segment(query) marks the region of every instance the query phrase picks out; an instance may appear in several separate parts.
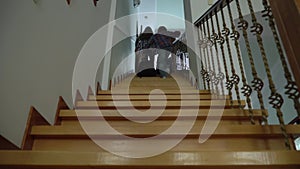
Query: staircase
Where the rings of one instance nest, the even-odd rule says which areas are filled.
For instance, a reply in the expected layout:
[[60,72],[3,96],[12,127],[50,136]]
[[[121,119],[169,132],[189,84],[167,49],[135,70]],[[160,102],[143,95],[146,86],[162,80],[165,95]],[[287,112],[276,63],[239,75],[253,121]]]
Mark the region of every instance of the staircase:
[[[179,76],[174,76],[177,82],[172,78],[162,79],[157,77],[138,78],[130,76],[121,83],[114,86],[111,91],[97,91],[97,95],[89,95],[87,101],[77,100],[76,109],[69,110],[61,97],[55,126],[51,126],[32,108],[27,127],[27,133],[24,138],[22,150],[0,150],[0,168],[70,168],[75,169],[80,168],[107,168],[111,169],[120,168],[173,168],[259,168],[300,168],[300,153],[295,150],[285,150],[285,140],[278,125],[259,125],[262,115],[262,110],[253,110],[256,125],[251,125],[249,117],[249,111],[239,108],[245,106],[245,102],[241,101],[241,105],[235,100],[231,106],[227,96],[215,96],[208,91],[195,89],[186,80]],[[169,150],[153,157],[143,158],[127,158],[122,156],[134,156],[138,157],[162,149],[182,137],[184,139]],[[300,125],[287,125],[286,129],[292,145],[293,137],[300,134]],[[109,132],[105,126],[106,122],[121,134],[137,139],[124,138],[115,133]],[[206,142],[199,143],[200,132],[205,139],[210,135],[209,131],[214,128],[214,123],[217,123],[216,129]],[[97,145],[98,142],[114,150],[114,155]],[[155,118],[156,110],[163,110],[162,114]],[[140,112],[134,113],[134,108],[128,105],[128,101]],[[190,130],[185,134],[185,129],[191,124],[193,124]],[[156,90],[149,98],[149,92],[159,88],[161,91]],[[171,133],[165,133],[171,127],[175,127]],[[127,118],[140,122],[136,123],[128,120]],[[160,135],[159,139],[153,139],[156,135]],[[125,113],[126,118],[119,113]],[[165,96],[160,92],[164,90]],[[143,139],[148,139],[147,144]],[[102,111],[99,114],[98,108]],[[145,123],[153,120],[153,122]]]

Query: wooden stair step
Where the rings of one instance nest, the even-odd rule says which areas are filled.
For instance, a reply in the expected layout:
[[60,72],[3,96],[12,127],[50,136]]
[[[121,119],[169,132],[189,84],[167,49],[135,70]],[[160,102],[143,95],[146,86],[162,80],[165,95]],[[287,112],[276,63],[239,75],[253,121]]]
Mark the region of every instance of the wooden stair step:
[[130,83],[123,83],[117,84],[114,86],[119,87],[124,87],[128,86],[133,87],[176,87],[178,88],[179,86],[183,88],[187,87],[188,88],[192,88],[196,89],[188,83],[183,83],[177,84],[176,82],[172,83],[168,82],[167,83],[162,81],[161,82],[153,83],[147,82],[145,83],[144,81],[138,82],[131,81]]
[[[178,94],[185,95],[200,95],[211,94],[210,91],[206,90],[172,90],[163,90],[164,94],[173,95],[171,94],[180,95]],[[123,89],[114,89],[113,93],[119,95],[117,94],[125,95],[123,94],[128,95],[128,94],[130,95],[134,94],[135,95],[147,95],[154,89],[144,89],[134,90],[130,90],[129,93],[125,90]],[[112,91],[108,90],[101,90],[96,93],[99,95],[111,95],[112,93]]]
[[[133,91],[137,90],[138,91],[144,90],[149,91],[157,89],[164,90],[179,90],[179,87],[168,86],[154,87],[155,86],[151,87],[153,86],[138,87],[134,87],[130,86],[132,87],[120,86],[111,86],[113,87],[112,90],[122,90],[126,91],[126,89],[129,89],[130,92],[130,90]],[[193,87],[183,87],[180,89],[185,90],[197,90]]]
[[187,80],[179,76],[174,76],[174,78],[172,77],[166,77],[165,79],[158,77],[141,77],[143,78],[135,77],[126,79],[123,81],[121,82],[123,83],[132,81],[137,82],[151,82],[155,81],[164,82],[176,82],[175,77],[179,82],[186,83],[187,81]]
[[223,169],[236,168],[247,169],[251,168],[270,169],[280,169],[287,167],[290,169],[298,169],[300,165],[300,152],[292,151],[252,151],[236,152],[232,151],[224,152],[167,152],[163,154],[149,158],[136,159],[117,156],[107,152],[83,152],[79,153],[58,151],[44,152],[46,151],[0,151],[0,164],[1,168],[45,168],[49,169],[64,168],[71,168],[75,169],[92,168],[129,169],[127,168],[138,169],[144,169],[157,168],[172,169],[176,168],[181,169],[191,168],[206,169],[208,168],[213,169]]
[[[212,137],[244,137],[242,138],[248,137],[253,138],[257,137],[261,138],[266,137],[282,137],[282,133],[279,125],[271,125],[267,126],[255,125],[219,125],[216,129],[212,135]],[[171,121],[156,121],[146,125],[145,124],[141,124],[129,122],[118,122],[114,123],[113,121],[108,123],[116,130],[125,135],[133,137],[149,137],[157,135],[162,133],[172,125]],[[86,132],[82,128],[78,122],[78,125],[62,126],[33,126],[30,134],[37,138],[45,137],[46,138],[86,138],[87,136]],[[89,130],[89,136],[98,137],[110,137],[117,138],[119,137],[106,129],[107,122],[97,121],[99,122],[80,122],[84,124],[84,128]],[[185,129],[191,121],[180,121],[177,126],[173,127],[176,132],[172,132],[171,134],[162,134],[167,137],[171,137],[175,136],[185,135]],[[200,121],[196,121],[190,132],[188,133],[187,138],[198,138],[204,123]],[[288,135],[300,135],[300,126],[296,125],[287,125],[286,128]],[[206,134],[211,134],[209,133],[203,133]]]
[[[75,106],[79,109],[97,108],[106,109],[114,109],[117,107],[114,105],[118,105],[118,108],[125,109],[129,109],[133,108],[128,104],[131,103],[135,108],[144,109],[149,109],[151,105],[152,107],[153,108],[164,108],[168,109],[181,108],[189,108],[196,107],[203,108],[207,107],[222,108],[222,107],[231,108],[230,103],[230,101],[220,100],[199,100],[201,101],[196,100],[190,101],[185,100],[181,101],[166,101],[166,106],[164,102],[160,101],[152,101],[151,100],[152,106],[149,101],[118,101],[78,101]],[[233,105],[234,109],[239,107],[238,101],[233,101]],[[241,106],[244,107],[245,105],[245,101],[241,101]]]
[[[224,120],[222,119],[219,123],[219,125],[247,125],[251,124],[250,118],[246,119],[233,119],[235,120],[229,119]],[[71,126],[79,122],[78,119],[76,120],[62,120],[61,123],[62,126]],[[132,118],[136,121],[143,122],[141,123],[146,123],[152,120],[153,119],[155,119],[155,117],[147,118],[149,119],[141,118]],[[215,122],[216,120],[216,118],[212,117],[209,118],[211,119],[197,119],[197,121],[202,122],[206,122],[204,121],[211,122]],[[80,122],[85,122],[90,121],[88,122],[97,121],[99,120],[95,119],[87,119],[85,118],[81,119],[80,117]],[[114,120],[106,120],[110,122],[113,121],[118,122],[122,121],[126,121],[126,119],[118,120],[112,119]],[[187,120],[191,120],[191,118],[184,119],[180,118],[180,120],[186,121]],[[255,119],[254,120],[257,125],[258,125],[260,121]],[[166,121],[170,121],[172,120],[168,120]],[[102,120],[103,122],[103,119],[99,119]],[[174,121],[176,120],[175,118]],[[165,120],[160,120],[163,121]]]
[[[198,139],[192,138],[186,138],[181,141],[169,151],[195,152],[206,151],[258,151],[281,150],[285,150],[284,138],[235,138],[234,139],[228,138],[210,138],[206,142],[199,144]],[[32,150],[39,151],[57,151],[90,152],[102,152],[106,151],[95,143],[104,143],[113,147],[120,152],[130,152],[133,148],[128,145],[139,145],[144,140],[122,139],[100,139],[102,140],[95,139],[91,140],[90,138],[82,139],[76,139],[72,138],[66,139],[35,139]],[[153,142],[158,145],[162,145],[169,144],[176,141],[176,139],[172,138],[153,139],[149,138]],[[146,151],[142,148],[141,146],[141,151]]]
[[[100,120],[104,118],[108,121],[117,121],[128,120],[120,114],[118,110],[101,110],[101,114],[98,110],[61,110],[59,116],[61,120],[76,120],[79,118],[82,120]],[[238,121],[243,120],[249,120],[249,110],[233,109],[224,109],[220,119],[225,120],[234,120]],[[218,118],[220,115],[220,110],[211,109],[213,110],[205,109],[198,110],[197,120],[206,120],[206,119],[210,111],[210,117]],[[155,120],[176,120],[178,117],[179,110],[175,109],[167,109]],[[153,119],[153,116],[149,115],[131,115],[132,110],[122,110],[122,113],[125,113],[127,118],[128,117],[131,119],[142,120],[146,120]],[[194,118],[194,111],[196,110],[190,109],[184,110],[184,114],[180,116],[180,119],[185,120],[189,119]],[[253,118],[256,120],[260,120],[262,117],[262,110],[253,110]]]
[[[126,100],[137,101],[148,101],[149,99],[149,95],[119,95],[116,97],[114,99],[112,95],[99,95],[95,96],[91,95],[89,97],[88,95],[88,100],[107,101],[113,101],[111,100],[120,101]],[[159,95],[152,95],[151,98],[151,100],[193,100],[197,98],[196,97],[192,95],[180,96],[182,95],[165,95],[166,98],[164,99]],[[214,99],[214,96],[210,95],[201,95],[196,99],[204,100],[209,100]],[[229,96],[220,96],[215,99],[229,99]]]
[[[122,83],[134,82],[138,83],[149,82],[158,81],[164,83],[176,83],[176,79],[174,78],[167,78],[163,79],[159,77],[147,77],[143,78],[137,78],[127,79],[121,82]],[[186,80],[181,78],[177,78],[178,83],[185,83],[189,84],[189,81]]]

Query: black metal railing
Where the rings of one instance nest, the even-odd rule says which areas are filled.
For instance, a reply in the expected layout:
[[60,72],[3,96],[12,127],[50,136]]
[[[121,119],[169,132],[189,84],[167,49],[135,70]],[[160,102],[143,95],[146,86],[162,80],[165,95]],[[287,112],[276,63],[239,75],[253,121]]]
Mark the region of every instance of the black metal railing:
[[[205,88],[211,89],[214,94],[228,94],[232,105],[234,99],[238,100],[241,106],[241,99],[240,95],[244,95],[250,114],[250,121],[253,125],[256,123],[253,117],[252,105],[254,100],[258,102],[262,113],[261,125],[268,125],[268,117],[264,100],[266,98],[276,114],[285,140],[285,145],[287,149],[292,149],[286,129],[283,117],[283,113],[290,113],[282,111],[282,107],[285,101],[283,95],[278,92],[278,88],[285,88],[287,97],[293,102],[298,117],[295,119],[300,119],[300,105],[299,103],[300,93],[289,67],[280,38],[272,12],[272,9],[267,0],[254,0],[261,2],[261,6],[264,10],[257,13],[254,8],[252,0],[219,0],[202,16],[194,23],[198,30],[200,51],[202,80]],[[270,57],[266,51],[266,43],[263,36],[267,29],[270,31],[275,43],[275,48],[279,57],[279,61],[283,71],[286,82],[280,82],[285,86],[280,86],[274,82],[274,74],[270,67]],[[267,21],[268,28],[264,27],[257,17],[258,14]],[[253,39],[259,52],[259,59],[261,59],[261,64],[258,64],[257,57],[254,57],[254,53],[258,51],[254,48]],[[241,47],[240,43],[244,43],[246,54],[242,55]],[[266,88],[271,93],[268,96],[261,91]],[[245,72],[245,64],[250,65],[249,72]],[[267,86],[262,79],[265,74],[266,75]],[[246,1],[247,6],[241,6],[241,1]],[[264,69],[263,73],[256,71],[259,69]],[[226,86],[227,92],[224,92],[224,85]],[[246,14],[251,21],[246,20]],[[250,14],[246,13],[246,7]]]

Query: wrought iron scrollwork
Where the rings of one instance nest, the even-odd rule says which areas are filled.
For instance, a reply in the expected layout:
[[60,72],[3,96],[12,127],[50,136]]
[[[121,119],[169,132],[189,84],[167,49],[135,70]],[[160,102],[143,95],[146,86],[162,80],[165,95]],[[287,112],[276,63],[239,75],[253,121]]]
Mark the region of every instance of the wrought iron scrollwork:
[[293,79],[286,60],[284,54],[283,49],[280,43],[280,39],[276,29],[276,27],[272,11],[271,7],[268,5],[268,1],[266,0],[262,0],[263,6],[264,6],[264,10],[262,12],[263,15],[262,16],[266,18],[269,22],[269,25],[272,31],[273,35],[280,58],[282,66],[284,71],[284,75],[287,81],[287,85],[285,87],[286,91],[285,94],[287,94],[289,98],[293,100],[295,108],[297,112],[298,116],[299,119],[300,117],[300,111],[299,92],[300,92],[298,87],[294,80]]
[[283,103],[283,99],[281,95],[277,93],[275,84],[274,84],[268,61],[268,59],[265,50],[263,40],[261,35],[263,31],[263,27],[262,26],[257,20],[251,0],[247,0],[253,24],[251,32],[254,32],[256,36],[257,41],[260,51],[263,61],[267,76],[269,83],[269,87],[271,94],[269,98],[270,102],[269,103],[276,109],[278,121],[279,121],[282,133],[284,135],[285,139],[285,144],[286,148],[290,150],[291,148],[290,142],[288,137],[283,118],[283,114],[281,110],[281,107]]
[[200,72],[203,77],[207,74],[207,71],[204,69],[202,69],[201,72]]
[[243,93],[245,97],[250,97],[252,93],[252,89],[251,86],[247,85],[245,85],[240,89],[242,89],[242,93]]
[[251,28],[251,32],[255,33],[253,34],[256,35],[261,35],[263,32],[263,26],[259,23],[254,23],[253,26],[249,27]]
[[221,81],[222,81],[226,78],[225,77],[224,73],[221,72],[217,74],[217,78]]
[[239,84],[240,80],[239,76],[236,74],[235,74],[230,78],[232,83],[235,84]]
[[[262,113],[262,124],[266,124],[268,123],[267,119],[268,115],[265,110],[263,98],[262,93],[261,91],[263,87],[263,83],[261,79],[259,77],[257,73],[255,64],[254,59],[252,54],[252,50],[251,48],[247,30],[249,26],[249,24],[244,18],[239,2],[239,0],[235,0],[238,13],[239,21],[238,25],[241,30],[242,30],[244,42],[245,42],[247,51],[248,57],[250,64],[251,68],[251,72],[254,79],[252,82],[252,86],[257,92],[257,97],[259,101],[260,105],[260,109],[263,110]],[[230,9],[229,5],[228,3],[228,8]]]
[[252,87],[253,87],[255,91],[261,91],[263,89],[264,85],[263,81],[259,78],[254,78],[252,82],[250,83],[252,83]]
[[292,99],[296,100],[300,98],[300,93],[298,89],[297,84],[293,81],[289,81],[287,85],[286,84],[285,89],[287,89],[285,93],[286,94],[287,94],[290,99]]
[[269,98],[270,101],[269,102],[272,106],[272,107],[276,109],[280,109],[282,106],[284,102],[284,100],[282,96],[278,93],[273,93],[275,94],[271,94],[271,96]]
[[228,90],[232,90],[233,88],[234,83],[230,80],[226,82],[226,87]]
[[263,15],[261,16],[264,17],[268,20],[271,18],[273,18],[273,15],[271,7],[268,5],[267,1],[263,0],[264,10],[262,12]]
[[216,42],[219,38],[218,34],[214,33],[211,35],[211,41],[215,42],[215,40]]
[[222,34],[225,36],[229,36],[230,35],[230,31],[229,28],[225,27],[222,31]]
[[245,30],[247,30],[249,26],[249,24],[246,20],[242,19],[242,20],[238,22],[238,28]]
[[225,43],[225,39],[221,36],[219,36],[218,41],[219,44],[222,45]]
[[240,37],[240,33],[238,31],[234,31],[233,33],[232,31],[230,38],[232,38],[234,40],[238,40]]

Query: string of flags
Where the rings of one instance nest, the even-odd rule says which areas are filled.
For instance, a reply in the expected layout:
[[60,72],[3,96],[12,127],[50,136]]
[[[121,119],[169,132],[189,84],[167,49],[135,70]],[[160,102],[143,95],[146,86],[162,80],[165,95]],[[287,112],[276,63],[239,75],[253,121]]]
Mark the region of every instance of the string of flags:
[[[92,0],[95,7],[96,7],[99,0]],[[71,4],[71,0],[66,0],[67,4],[70,5]],[[33,0],[33,1],[36,5],[40,0]]]

